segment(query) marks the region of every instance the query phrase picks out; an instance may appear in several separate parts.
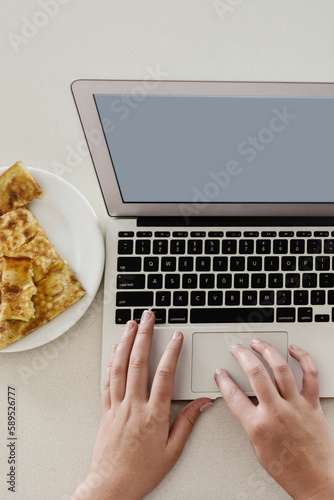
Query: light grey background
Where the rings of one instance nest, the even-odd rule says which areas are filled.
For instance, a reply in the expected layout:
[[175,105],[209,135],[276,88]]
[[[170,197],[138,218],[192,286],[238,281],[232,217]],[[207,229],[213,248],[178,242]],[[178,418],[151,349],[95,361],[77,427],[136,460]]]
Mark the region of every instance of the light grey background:
[[[140,79],[157,74],[166,79],[211,80],[334,81],[334,42],[333,38],[334,4],[332,0],[255,0],[214,2],[209,0],[121,0],[100,1],[74,0],[49,1],[54,7],[54,13],[43,16],[42,0],[28,0],[19,3],[2,1],[0,58],[1,64],[0,123],[1,165],[9,165],[20,159],[32,166],[46,169],[62,176],[77,187],[93,206],[104,230],[107,216],[70,91],[70,82],[75,78]],[[100,364],[102,321],[102,289],[87,313],[69,332],[51,344],[28,352],[0,355],[0,497],[6,500],[67,500],[87,472],[100,416]],[[150,496],[150,500],[181,500],[209,498],[213,500],[279,500],[289,498],[259,466],[247,437],[222,400],[218,399],[210,410],[200,418],[176,467]],[[18,410],[18,490],[16,494],[6,492],[4,472],[6,468],[6,401],[8,384],[16,386]],[[330,427],[334,431],[334,401],[325,399],[323,405]],[[173,403],[173,418],[185,404]],[[41,27],[30,26],[33,21]]]

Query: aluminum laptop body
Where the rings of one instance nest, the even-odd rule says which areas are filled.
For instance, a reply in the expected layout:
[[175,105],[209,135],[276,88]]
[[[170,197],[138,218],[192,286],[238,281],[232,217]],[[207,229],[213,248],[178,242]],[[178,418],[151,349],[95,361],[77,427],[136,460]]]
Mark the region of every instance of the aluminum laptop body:
[[183,331],[184,341],[175,378],[174,399],[192,399],[202,396],[216,397],[220,394],[212,377],[216,368],[225,367],[248,395],[254,394],[246,378],[227,349],[234,341],[249,346],[250,338],[261,337],[274,344],[288,361],[300,388],[302,376],[298,363],[287,354],[287,345],[295,344],[310,352],[319,369],[321,397],[334,397],[334,147],[334,83],[212,82],[166,81],[157,80],[136,81],[106,80],[77,80],[72,83],[72,91],[110,219],[106,235],[106,253],[103,336],[101,370],[103,375],[111,347],[118,342],[127,319],[139,319],[143,308],[153,309],[157,316],[150,361],[151,381],[162,352],[175,329]]

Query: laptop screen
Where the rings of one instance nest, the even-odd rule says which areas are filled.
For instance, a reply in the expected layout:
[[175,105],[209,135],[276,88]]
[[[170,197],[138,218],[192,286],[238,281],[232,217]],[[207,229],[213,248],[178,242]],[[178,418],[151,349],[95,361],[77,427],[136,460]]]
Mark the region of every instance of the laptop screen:
[[95,94],[94,98],[114,169],[123,203],[190,203],[195,201],[199,203],[334,203],[334,97],[274,97],[143,95],[117,95]]

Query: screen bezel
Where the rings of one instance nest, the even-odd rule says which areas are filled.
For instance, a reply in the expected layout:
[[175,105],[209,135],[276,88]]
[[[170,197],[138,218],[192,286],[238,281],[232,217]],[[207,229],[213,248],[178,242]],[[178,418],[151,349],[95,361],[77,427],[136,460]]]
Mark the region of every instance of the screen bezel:
[[202,81],[166,81],[149,79],[139,80],[91,80],[79,79],[72,82],[71,87],[73,95],[94,166],[109,216],[184,216],[188,217],[195,216],[310,216],[334,216],[334,203],[216,203],[209,204],[204,202],[190,203],[127,203],[123,202],[110,155],[95,103],[94,94],[123,95],[132,95],[134,102],[140,102],[148,95],[193,95],[286,97],[334,97],[334,83],[266,82],[224,82]]

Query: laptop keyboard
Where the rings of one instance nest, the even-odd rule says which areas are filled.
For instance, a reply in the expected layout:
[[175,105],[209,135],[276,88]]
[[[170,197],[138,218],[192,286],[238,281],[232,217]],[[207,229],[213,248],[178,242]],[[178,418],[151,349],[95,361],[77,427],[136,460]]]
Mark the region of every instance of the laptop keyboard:
[[277,322],[334,322],[334,231],[299,231],[173,231],[155,231],[119,232],[118,239],[116,310],[115,324],[123,324],[132,319],[139,321],[143,310],[150,307],[156,314],[156,324],[165,324]]

